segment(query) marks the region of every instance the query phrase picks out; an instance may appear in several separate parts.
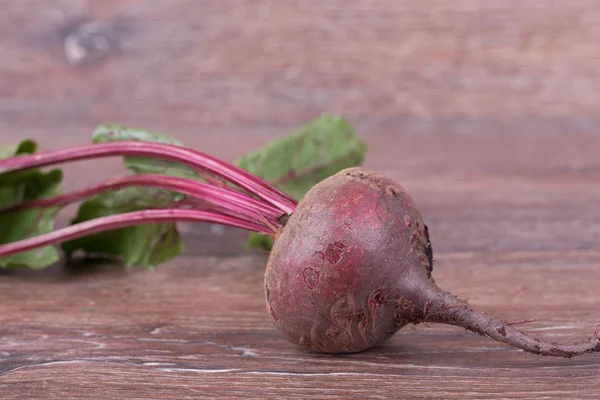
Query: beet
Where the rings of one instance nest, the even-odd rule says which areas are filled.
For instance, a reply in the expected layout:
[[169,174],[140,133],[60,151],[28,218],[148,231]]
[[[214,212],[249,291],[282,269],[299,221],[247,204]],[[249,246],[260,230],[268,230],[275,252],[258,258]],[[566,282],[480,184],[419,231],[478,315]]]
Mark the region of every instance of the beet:
[[279,233],[269,258],[265,276],[265,290],[268,309],[276,326],[290,341],[313,351],[331,353],[348,353],[361,351],[379,345],[407,324],[429,322],[455,325],[532,353],[551,356],[570,357],[589,352],[600,351],[600,339],[597,332],[585,342],[563,345],[542,341],[527,335],[505,322],[475,310],[466,302],[439,288],[432,277],[432,250],[427,228],[412,199],[404,189],[386,177],[358,168],[344,170],[314,186],[300,202]]
[[[181,163],[207,177],[207,184],[194,179],[144,174],[108,181],[74,192],[17,204],[0,211],[6,213],[38,208],[62,206],[115,188],[152,187],[175,191],[189,196],[180,201],[162,207],[99,217],[49,232],[0,245],[0,268],[4,257],[118,228],[160,222],[195,221],[233,226],[273,237],[275,242],[269,258],[265,276],[265,289],[268,308],[277,328],[291,341],[314,351],[330,353],[352,353],[371,348],[383,342],[405,325],[429,322],[455,325],[535,354],[566,357],[600,351],[599,329],[586,341],[565,345],[543,341],[527,335],[505,322],[475,310],[466,302],[439,288],[432,277],[433,254],[427,228],[413,201],[404,189],[386,177],[358,168],[346,169],[314,186],[299,203],[267,182],[235,166],[199,152],[168,144],[126,141],[83,146],[32,155],[19,155],[0,160],[0,173],[20,171],[71,161],[112,156],[145,157]],[[216,177],[230,183],[231,187],[225,186]]]

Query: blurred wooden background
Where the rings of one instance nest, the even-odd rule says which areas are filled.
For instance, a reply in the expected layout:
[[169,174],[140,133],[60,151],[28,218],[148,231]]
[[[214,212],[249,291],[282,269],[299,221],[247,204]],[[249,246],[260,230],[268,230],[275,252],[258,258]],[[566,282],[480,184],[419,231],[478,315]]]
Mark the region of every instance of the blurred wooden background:
[[[432,0],[255,0],[93,0],[0,0],[0,142],[12,142],[24,137],[36,138],[45,149],[87,143],[96,124],[112,122],[168,133],[199,149],[228,161],[326,112],[346,115],[371,146],[366,165],[398,180],[412,194],[429,225],[437,259],[436,270],[438,282],[483,309],[514,320],[540,318],[524,328],[560,340],[587,336],[599,320],[600,206],[600,1]],[[103,266],[96,275],[74,276],[59,266],[43,273],[0,273],[0,388],[5,398],[101,398],[111,392],[118,398],[170,398],[222,396],[336,396],[366,398],[371,395],[420,398],[595,397],[600,393],[600,365],[597,354],[567,361],[527,356],[452,328],[416,328],[398,335],[382,350],[341,359],[305,354],[284,342],[271,326],[263,305],[261,281],[264,255],[244,252],[244,233],[228,230],[220,237],[208,226],[184,225],[188,255],[152,273]],[[122,171],[115,160],[67,166],[69,190]],[[80,308],[92,303],[97,312],[81,314]],[[410,396],[397,394],[411,385]],[[215,298],[224,303],[214,308]]]

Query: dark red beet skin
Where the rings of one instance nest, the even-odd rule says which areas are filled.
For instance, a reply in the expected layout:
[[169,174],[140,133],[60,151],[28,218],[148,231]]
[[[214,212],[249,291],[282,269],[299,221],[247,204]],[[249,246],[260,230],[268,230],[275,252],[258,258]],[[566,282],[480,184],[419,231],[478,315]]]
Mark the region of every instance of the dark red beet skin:
[[268,308],[276,326],[290,341],[314,351],[332,353],[348,353],[361,351],[382,343],[408,323],[435,322],[456,325],[536,354],[567,357],[600,350],[600,341],[597,334],[583,342],[565,345],[542,341],[527,335],[502,321],[475,310],[467,303],[438,288],[432,277],[432,255],[426,226],[412,199],[402,187],[387,178],[359,168],[352,168],[340,172],[314,186],[301,201],[280,232],[270,255],[265,275],[265,290]]
[[339,353],[361,351],[383,342],[404,325],[395,319],[398,279],[423,281],[428,279],[429,261],[426,253],[427,239],[422,218],[409,195],[399,186],[390,180],[358,169],[350,169],[334,176],[314,187],[300,203],[277,239],[269,259],[265,281],[267,298],[272,316],[277,326],[289,340],[316,351]]

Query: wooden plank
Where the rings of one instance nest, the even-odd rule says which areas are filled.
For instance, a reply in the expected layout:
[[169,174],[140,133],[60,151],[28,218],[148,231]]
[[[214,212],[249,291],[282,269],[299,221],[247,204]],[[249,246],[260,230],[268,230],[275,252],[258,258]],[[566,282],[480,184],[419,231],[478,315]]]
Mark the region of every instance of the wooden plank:
[[[39,274],[4,274],[0,285],[1,327],[0,388],[11,398],[101,398],[105,396],[124,398],[249,397],[333,397],[358,398],[394,395],[421,398],[538,398],[542,397],[591,398],[600,391],[600,365],[595,354],[568,360],[529,355],[452,327],[436,326],[407,327],[379,349],[346,357],[310,354],[285,341],[272,326],[265,308],[262,279],[265,257],[248,255],[229,258],[213,257],[183,257],[153,272],[134,270],[127,272],[109,265],[84,274],[60,269]],[[523,328],[530,333],[559,341],[576,340],[592,333],[597,323],[597,313],[600,252],[561,254],[549,252],[505,252],[501,254],[481,253],[450,253],[439,256],[435,271],[437,283],[463,297],[469,297],[471,304],[509,320],[537,319]]]
[[[155,121],[157,126],[187,125],[230,126],[234,124],[288,124],[305,120],[323,111],[342,112],[356,119],[369,118],[483,116],[556,116],[595,115],[600,72],[597,1],[589,0],[562,2],[543,0],[533,3],[485,1],[367,1],[313,0],[290,3],[271,0],[256,2],[233,0],[206,1],[176,0],[167,3],[158,1],[64,1],[59,3],[40,1],[9,2],[10,12],[3,14],[0,26],[5,61],[0,70],[5,86],[1,119],[17,123],[33,115],[40,122],[98,122],[108,117],[122,122]],[[73,71],[64,60],[63,38],[82,17],[103,24],[107,33],[119,38],[120,50],[92,68]]]
[[[196,148],[229,160],[325,112],[346,114],[371,146],[366,165],[398,180],[414,197],[430,228],[436,256],[435,281],[480,308],[511,321],[534,319],[524,330],[557,341],[576,340],[590,335],[598,324],[600,240],[600,140],[598,120],[600,69],[597,1],[478,1],[332,0],[284,2],[275,0],[72,1],[8,0],[0,17],[0,143],[35,136],[46,149],[86,143],[97,123],[114,122],[167,132]],[[338,357],[307,353],[286,342],[270,324],[261,283],[267,256],[244,251],[244,232],[184,223],[186,255],[152,272],[101,264],[67,268],[60,264],[46,271],[0,272],[0,398],[120,398],[127,399],[212,398],[598,398],[600,367],[597,354],[564,361],[528,355],[449,326],[406,327],[383,347],[360,354]],[[79,68],[66,62],[63,43],[87,18],[118,44],[106,57]],[[123,172],[116,159],[66,165],[68,190]]]

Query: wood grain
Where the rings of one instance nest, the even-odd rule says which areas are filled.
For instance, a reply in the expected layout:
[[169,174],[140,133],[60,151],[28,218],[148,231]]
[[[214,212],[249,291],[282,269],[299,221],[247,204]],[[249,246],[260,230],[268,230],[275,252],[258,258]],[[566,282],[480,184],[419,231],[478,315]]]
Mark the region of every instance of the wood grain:
[[[518,2],[512,1],[305,0],[284,2],[275,0],[71,1],[5,0],[0,5],[0,71],[0,142],[11,142],[27,136],[36,138],[45,149],[87,142],[97,123],[114,122],[170,133],[198,149],[229,160],[325,112],[345,114],[371,146],[366,165],[398,180],[414,197],[431,230],[436,260],[434,274],[439,284],[483,310],[511,321],[536,319],[522,329],[559,342],[590,336],[599,322],[600,284],[600,118],[596,115],[600,105],[600,2],[592,0]],[[151,272],[100,263],[70,267],[59,265],[45,271],[0,272],[0,397],[8,399],[121,398],[125,399],[216,398],[523,398],[599,398],[600,364],[597,354],[564,361],[528,355],[453,327],[406,327],[383,347],[360,354],[338,357],[307,353],[286,342],[272,326],[265,309],[262,282],[266,255],[244,251],[244,232],[185,223],[186,255]],[[116,43],[107,56],[80,68],[66,62],[63,43],[84,21],[96,23]],[[123,171],[115,159],[67,166],[67,189],[77,188]]]

